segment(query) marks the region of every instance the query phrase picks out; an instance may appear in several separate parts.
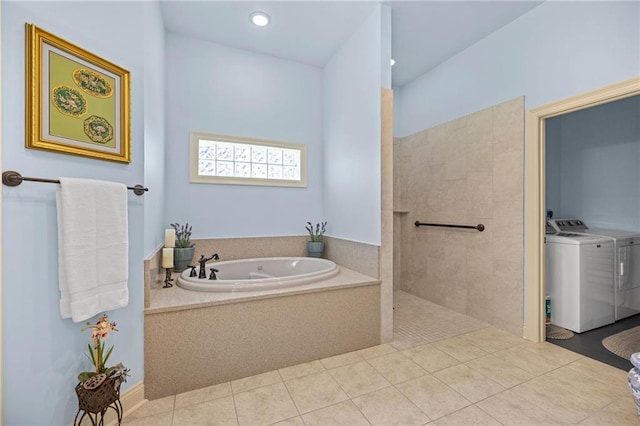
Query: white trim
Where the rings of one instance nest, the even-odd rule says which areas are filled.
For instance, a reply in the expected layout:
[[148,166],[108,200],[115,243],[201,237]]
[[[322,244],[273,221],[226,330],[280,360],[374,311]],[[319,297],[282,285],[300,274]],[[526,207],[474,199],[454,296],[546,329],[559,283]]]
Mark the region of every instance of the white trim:
[[630,79],[579,95],[535,108],[527,112],[527,128],[525,148],[525,251],[525,317],[523,334],[526,339],[538,342],[545,340],[544,311],[544,251],[545,185],[545,119],[640,94],[640,77],[635,77]]
[[[122,393],[120,399],[123,409],[123,418],[134,411],[147,401],[144,397],[144,382],[139,382]],[[104,423],[109,426],[117,425],[117,418],[114,410],[108,410]]]

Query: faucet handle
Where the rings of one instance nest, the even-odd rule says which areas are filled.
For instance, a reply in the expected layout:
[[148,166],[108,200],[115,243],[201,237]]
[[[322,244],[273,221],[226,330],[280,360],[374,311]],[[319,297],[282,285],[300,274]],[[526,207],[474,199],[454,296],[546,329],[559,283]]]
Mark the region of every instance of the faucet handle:
[[214,268],[210,268],[211,274],[210,272],[209,280],[217,280],[216,272],[220,272],[218,270]]
[[190,277],[196,277],[197,275],[196,270],[196,266],[189,265],[188,267],[192,269],[191,270],[189,276]]

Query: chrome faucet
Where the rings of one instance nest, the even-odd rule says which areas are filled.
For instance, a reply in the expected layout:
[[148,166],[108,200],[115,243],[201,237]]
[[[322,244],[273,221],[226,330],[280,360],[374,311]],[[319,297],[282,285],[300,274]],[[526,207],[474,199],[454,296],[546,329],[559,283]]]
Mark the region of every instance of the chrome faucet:
[[219,260],[219,257],[217,253],[215,253],[206,259],[204,255],[201,255],[200,259],[198,260],[199,266],[199,271],[198,278],[201,279],[205,279],[207,278],[205,264],[209,261],[213,259],[214,260]]

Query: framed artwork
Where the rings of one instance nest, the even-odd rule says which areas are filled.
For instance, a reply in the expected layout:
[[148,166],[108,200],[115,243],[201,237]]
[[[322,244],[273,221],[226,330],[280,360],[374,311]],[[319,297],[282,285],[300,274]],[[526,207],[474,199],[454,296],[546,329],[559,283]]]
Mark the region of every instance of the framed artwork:
[[26,147],[36,149],[126,163],[130,163],[130,101],[129,72],[122,68],[31,24],[26,25]]

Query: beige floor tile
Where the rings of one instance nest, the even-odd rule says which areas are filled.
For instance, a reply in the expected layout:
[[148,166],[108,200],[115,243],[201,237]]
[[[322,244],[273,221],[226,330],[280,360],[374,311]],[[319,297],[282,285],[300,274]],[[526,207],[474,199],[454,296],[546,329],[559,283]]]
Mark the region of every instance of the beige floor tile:
[[514,394],[512,390],[508,390],[499,394],[493,396],[476,404],[476,406],[484,411],[500,422],[505,425],[523,425],[532,426],[534,425],[547,426],[559,424],[559,422],[548,413],[537,406],[519,396]]
[[434,376],[448,385],[467,399],[474,403],[496,394],[505,390],[503,386],[497,383],[485,376],[463,364],[433,373]]
[[468,400],[448,386],[431,375],[427,375],[401,384],[395,387],[426,414],[430,418],[434,420],[452,413],[461,409],[471,404]]
[[175,396],[171,396],[162,398],[146,402],[137,409],[131,413],[126,416],[130,419],[139,418],[155,415],[168,412],[172,412],[174,410]]
[[393,384],[397,384],[415,378],[425,375],[427,372],[408,358],[403,354],[399,352],[394,353],[367,360],[386,380]]
[[200,403],[206,401],[211,400],[230,395],[232,395],[231,384],[228,382],[204,388],[182,393],[176,395],[175,406],[175,410],[190,405]]
[[349,398],[327,371],[286,381],[285,384],[290,394],[300,413],[304,413],[335,404]]
[[357,363],[344,366],[329,370],[333,377],[345,391],[350,398],[352,398],[383,388],[389,386],[389,383],[370,365],[365,360]]
[[331,369],[359,362],[365,360],[356,351],[334,356],[320,360],[326,369]]
[[431,344],[426,344],[402,351],[403,354],[427,371],[429,372],[433,372],[459,364],[461,362],[453,357],[445,353]]
[[[172,426],[173,418],[173,411],[139,418],[134,418],[128,417],[122,420],[122,425],[133,426]],[[90,424],[90,422],[83,421],[83,424]]]
[[532,403],[549,413],[556,421],[563,423],[574,424],[583,420],[596,411],[598,407],[594,407],[585,400],[576,395],[567,392],[562,388],[557,386],[540,377],[510,389],[511,392]]
[[236,394],[260,387],[273,384],[275,383],[282,382],[282,379],[277,370],[232,381],[231,385],[233,393]]
[[500,329],[493,327],[488,327],[480,330],[465,334],[460,336],[461,339],[468,341],[472,344],[490,353],[510,348],[524,343],[527,341],[520,337]]
[[254,389],[234,395],[239,425],[266,425],[297,416],[299,414],[283,382],[270,385]]
[[354,399],[353,401],[356,405],[369,421],[373,425],[423,425],[431,421],[428,417],[394,387],[388,387]]
[[487,352],[471,344],[459,336],[443,340],[432,343],[434,346],[444,352],[462,362],[466,362],[471,360],[477,358],[487,355]]
[[567,365],[568,368],[574,369],[584,375],[598,381],[608,383],[614,386],[616,394],[621,396],[628,395],[629,391],[629,388],[627,380],[627,372],[587,357],[584,357]]
[[579,424],[584,425],[595,426],[612,425],[635,425],[640,424],[640,419],[636,410],[636,407],[630,394],[628,397],[618,399],[609,405],[593,414]]
[[550,359],[541,357],[534,353],[517,346],[509,349],[494,352],[493,355],[502,361],[520,368],[534,375],[538,376],[562,366],[563,364]]
[[238,425],[236,413],[232,396],[229,396],[189,406],[175,410],[172,424],[179,425]]
[[304,426],[304,422],[300,416],[297,416],[292,418],[275,423],[274,422],[273,426]]
[[537,343],[533,342],[527,342],[518,347],[534,353],[545,358],[550,359],[563,365],[576,361],[582,358],[582,355],[559,346],[546,342]]
[[439,426],[465,426],[470,425],[495,426],[499,426],[502,424],[488,414],[475,406],[470,406],[435,421],[435,424]]
[[300,377],[311,374],[317,373],[326,370],[323,364],[318,360],[313,361],[285,368],[278,370],[281,376],[284,381]]
[[390,344],[384,344],[382,345],[375,346],[368,348],[363,349],[361,350],[355,352],[364,359],[368,359],[377,357],[389,354],[398,351]]
[[540,380],[544,380],[564,390],[565,392],[574,394],[585,400],[596,409],[602,408],[608,405],[620,396],[616,392],[617,387],[613,384],[609,383],[605,383],[591,378],[574,369],[565,366],[555,370],[540,377]]
[[305,425],[310,426],[318,425],[319,426],[325,426],[329,425],[334,426],[343,425],[347,426],[368,425],[370,424],[355,405],[350,401],[346,401],[341,403],[302,415]]
[[484,357],[475,359],[466,363],[467,366],[477,371],[493,380],[506,388],[510,388],[534,378],[534,375],[520,368],[503,361],[491,354]]

